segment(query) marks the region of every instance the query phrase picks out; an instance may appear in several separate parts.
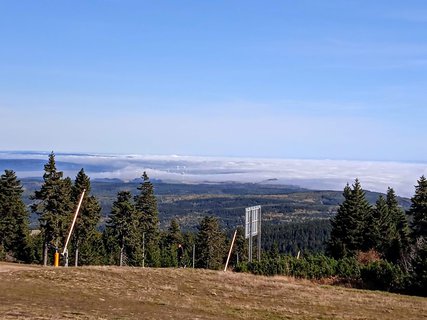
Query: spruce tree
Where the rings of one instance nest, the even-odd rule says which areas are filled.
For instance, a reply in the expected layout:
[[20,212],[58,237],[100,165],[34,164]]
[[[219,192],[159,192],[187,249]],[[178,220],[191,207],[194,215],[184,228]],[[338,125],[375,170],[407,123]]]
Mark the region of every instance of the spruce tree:
[[372,214],[368,216],[367,223],[370,227],[365,234],[366,241],[364,242],[369,243],[370,248],[375,250],[382,254],[388,248],[391,224],[389,220],[389,213],[387,204],[385,199],[381,194],[377,200],[375,206],[372,210]]
[[248,242],[246,238],[245,237],[245,231],[244,227],[241,226],[237,228],[237,233],[236,238],[235,249],[234,251],[236,256],[235,259],[236,263],[239,262],[247,261],[248,257]]
[[331,224],[332,228],[331,233],[331,237],[327,245],[327,249],[328,253],[334,257],[339,258],[343,257],[348,255],[348,247],[346,239],[345,239],[348,227],[355,226],[356,224],[350,215],[351,195],[351,189],[348,182],[344,189],[343,194],[344,200],[338,208],[337,213],[335,217],[331,219]]
[[197,266],[201,268],[214,269],[218,269],[222,267],[226,252],[225,241],[226,239],[224,233],[220,229],[219,223],[217,218],[213,217],[204,217],[200,224],[198,233],[197,237],[196,246]]
[[375,245],[375,249],[382,255],[380,256],[386,257],[390,250],[392,239],[394,239],[396,232],[389,211],[386,200],[383,195],[380,195],[373,210],[374,221],[373,222],[373,228],[377,228],[377,236]]
[[[96,228],[100,218],[101,206],[95,197],[91,195],[91,187],[90,178],[85,173],[83,168],[77,174],[72,191],[72,199],[74,204],[77,205],[83,191],[86,190],[72,236],[72,245],[74,252],[75,267],[77,266],[79,261],[79,252],[80,254],[80,260],[82,260],[83,264],[90,264],[98,259],[96,247],[94,248],[95,242],[99,239],[100,235]],[[83,251],[79,250],[84,247]]]
[[167,231],[162,237],[161,253],[162,259],[162,266],[169,267],[178,267],[178,245],[184,246],[183,241],[183,236],[180,229],[179,225],[176,219],[172,219]]
[[418,184],[415,188],[415,195],[411,199],[412,204],[408,213],[412,216],[413,220],[411,225],[412,231],[412,236],[414,240],[420,237],[427,238],[427,180],[423,175],[418,181]]
[[372,210],[365,196],[365,193],[362,188],[360,182],[356,179],[352,189],[347,183],[343,193],[344,199],[342,204],[340,205],[336,215],[331,221],[332,228],[331,233],[331,237],[328,243],[328,251],[333,257],[340,258],[346,256],[353,256],[359,250],[364,251],[368,250],[372,244],[365,238],[365,234],[369,233],[370,226],[368,224]]
[[192,232],[187,232],[182,234],[183,238],[184,250],[183,262],[182,260],[183,265],[192,266],[193,264],[193,250],[195,247],[196,238],[196,234]]
[[23,188],[14,171],[6,170],[0,179],[0,245],[12,258],[27,262],[29,258],[27,253],[29,237],[29,217],[25,205],[22,200]]
[[32,199],[37,201],[32,206],[32,210],[39,215],[40,228],[43,235],[44,242],[43,251],[43,263],[46,267],[48,256],[48,246],[52,245],[59,248],[65,243],[65,237],[70,225],[72,212],[71,191],[71,179],[63,179],[63,173],[56,170],[55,156],[53,152],[49,156],[48,161],[44,167],[43,183],[40,190],[36,191]]
[[183,242],[183,237],[181,232],[180,227],[176,219],[172,219],[170,225],[168,229],[167,238],[167,246],[169,250],[173,266],[178,266],[178,246],[186,246]]
[[409,228],[408,221],[406,217],[405,212],[399,206],[397,198],[393,189],[389,187],[387,191],[387,196],[386,200],[389,214],[392,225],[390,232],[390,245],[389,250],[386,257],[389,261],[402,263],[406,260],[405,257],[408,251],[410,242],[409,235]]
[[423,175],[417,182],[419,183],[415,188],[415,193],[411,200],[412,204],[408,213],[413,217],[411,226],[413,247],[412,254],[412,262],[411,260],[412,267],[411,280],[413,289],[417,294],[426,295],[427,289],[427,180]]
[[154,187],[145,171],[142,176],[143,181],[137,189],[141,192],[135,197],[135,204],[139,217],[139,224],[140,238],[141,244],[144,240],[145,254],[145,264],[149,266],[160,266],[159,230],[159,225],[157,201],[154,192]]
[[356,228],[354,232],[354,246],[353,250],[359,251],[367,251],[373,248],[374,244],[369,241],[365,236],[366,234],[370,233],[371,224],[370,224],[372,212],[372,208],[369,203],[366,199],[365,193],[362,188],[360,183],[357,178],[354,184],[352,192],[353,204],[353,210],[352,214],[355,218],[356,224]]
[[119,247],[119,265],[122,266],[126,263],[134,265],[138,263],[137,259],[140,253],[139,249],[138,218],[132,199],[132,194],[128,191],[120,191],[117,196],[117,200],[113,203],[109,220],[107,222],[108,233],[113,236]]

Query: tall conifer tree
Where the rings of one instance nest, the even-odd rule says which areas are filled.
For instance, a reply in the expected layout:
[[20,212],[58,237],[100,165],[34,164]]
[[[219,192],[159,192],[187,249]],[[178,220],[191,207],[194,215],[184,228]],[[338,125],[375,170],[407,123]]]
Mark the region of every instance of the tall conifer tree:
[[408,251],[410,242],[409,237],[409,228],[408,221],[406,217],[405,212],[399,206],[397,198],[393,189],[389,187],[387,191],[387,196],[386,200],[389,214],[392,225],[392,229],[390,232],[390,246],[389,251],[387,255],[387,259],[393,262],[397,262],[399,261],[403,263],[405,256]]
[[237,228],[236,242],[234,251],[236,256],[236,263],[239,262],[247,261],[248,249],[248,242],[245,238],[245,229],[241,226]]
[[411,199],[412,204],[410,209],[408,213],[413,216],[412,226],[411,224],[412,232],[412,236],[414,240],[420,237],[427,238],[427,179],[423,175],[417,182],[419,183],[415,188],[415,195]]
[[368,225],[369,217],[371,214],[371,208],[365,197],[365,194],[358,179],[356,179],[352,189],[348,184],[343,191],[344,201],[340,206],[335,217],[331,221],[332,227],[331,234],[331,238],[328,244],[328,252],[333,256],[339,258],[345,256],[352,256],[359,250],[368,250],[371,243],[364,238],[364,236],[368,231],[369,226]]
[[415,188],[415,193],[411,200],[412,204],[408,213],[413,216],[413,220],[411,226],[412,232],[413,250],[411,279],[413,288],[418,294],[426,295],[427,289],[427,180],[424,175],[418,180],[418,184]]
[[53,152],[49,156],[48,161],[44,167],[43,183],[40,190],[36,191],[32,199],[37,200],[32,206],[32,210],[39,215],[40,226],[43,236],[44,241],[43,256],[43,264],[47,266],[48,252],[48,245],[51,244],[57,247],[64,245],[64,239],[70,224],[72,212],[71,191],[71,179],[63,179],[63,173],[56,170],[55,156]]
[[83,168],[77,174],[72,191],[72,199],[74,204],[77,205],[83,191],[86,190],[76,223],[72,238],[74,253],[75,266],[78,266],[80,247],[85,248],[84,249],[80,257],[84,264],[89,264],[93,261],[96,261],[97,251],[93,250],[94,242],[100,235],[96,228],[100,218],[101,206],[95,197],[91,195],[91,187],[90,178],[85,173]]
[[0,179],[0,246],[15,259],[24,260],[28,260],[28,255],[27,248],[29,236],[29,218],[28,213],[22,199],[23,188],[14,171],[6,170]]
[[172,219],[169,227],[168,228],[167,233],[163,236],[164,240],[163,239],[161,248],[162,256],[162,266],[174,266],[174,267],[178,266],[178,246],[181,245],[183,246],[183,236],[181,232],[180,227],[176,219]]
[[327,251],[334,257],[339,258],[346,256],[348,253],[348,246],[346,236],[348,226],[355,227],[356,223],[353,218],[350,214],[351,196],[351,189],[348,183],[344,189],[343,194],[344,200],[338,208],[337,213],[335,217],[331,219],[331,224],[332,228],[331,233],[331,237],[328,243],[327,247]]
[[196,242],[197,262],[197,266],[201,268],[218,269],[222,267],[223,261],[225,257],[225,253],[226,249],[225,245],[226,239],[225,235],[220,229],[219,223],[217,218],[213,217],[204,217],[200,224]]
[[132,194],[128,191],[122,191],[117,194],[117,199],[113,204],[111,211],[110,217],[107,223],[107,228],[110,228],[109,232],[115,239],[120,249],[119,256],[119,265],[122,266],[125,262],[125,257],[130,260],[126,261],[133,265],[138,263],[135,258],[138,254],[140,242],[139,241],[138,225],[139,223],[137,214],[132,199]]
[[160,266],[159,230],[159,225],[157,201],[154,194],[154,187],[145,171],[142,176],[143,181],[138,188],[140,192],[135,198],[135,204],[139,217],[139,228],[141,236],[141,244],[144,240],[145,254],[145,263],[150,266]]
[[377,199],[375,207],[372,210],[372,214],[368,216],[367,225],[370,226],[367,230],[365,234],[365,241],[371,249],[375,249],[381,253],[388,247],[390,232],[391,225],[389,221],[389,213],[386,201],[384,197],[381,194]]
[[377,241],[375,244],[375,248],[383,257],[387,257],[391,249],[391,244],[396,235],[395,227],[390,214],[386,199],[381,195],[380,195],[373,210],[373,215],[375,219],[373,226],[378,228],[378,236]]

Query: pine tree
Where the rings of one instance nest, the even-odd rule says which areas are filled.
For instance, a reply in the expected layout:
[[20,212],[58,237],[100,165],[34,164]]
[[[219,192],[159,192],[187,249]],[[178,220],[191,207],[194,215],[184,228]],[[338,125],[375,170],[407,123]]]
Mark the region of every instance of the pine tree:
[[168,228],[167,232],[163,233],[161,237],[162,241],[161,242],[161,253],[162,261],[161,265],[164,267],[178,267],[178,245],[184,246],[183,241],[183,236],[180,229],[179,225],[176,219],[172,219],[169,227]]
[[[72,236],[72,246],[74,250],[75,258],[74,257],[76,267],[79,261],[79,252],[81,252],[80,258],[84,264],[89,264],[93,261],[98,259],[96,248],[94,246],[93,242],[97,240],[100,235],[96,228],[100,218],[101,206],[95,197],[90,195],[91,191],[91,187],[90,178],[85,174],[84,169],[81,169],[77,175],[72,191],[72,199],[74,204],[77,205],[83,191],[86,190]],[[80,251],[81,247],[86,250]]]
[[182,260],[182,264],[184,265],[191,266],[193,265],[193,249],[195,249],[196,238],[196,234],[192,232],[187,232],[182,234],[183,238],[184,250],[184,255]]
[[374,249],[379,252],[383,252],[388,248],[391,224],[389,220],[389,213],[386,201],[384,197],[380,194],[376,202],[375,208],[372,209],[372,214],[368,216],[367,223],[370,226],[365,234],[365,243],[369,243],[370,249]]
[[412,204],[410,209],[408,213],[413,216],[412,226],[411,224],[412,232],[412,236],[414,240],[420,237],[427,238],[427,179],[423,176],[418,180],[418,184],[415,188],[415,195],[411,199]]
[[370,249],[371,243],[366,239],[364,235],[370,232],[368,223],[370,219],[371,212],[371,208],[365,197],[365,193],[362,188],[357,178],[352,188],[347,184],[343,191],[344,201],[340,206],[335,217],[331,221],[332,228],[331,233],[331,238],[328,244],[328,251],[333,257],[340,258],[346,256],[351,256],[360,250],[364,251]]
[[412,271],[411,276],[412,286],[416,293],[426,295],[427,289],[427,180],[423,175],[417,182],[419,183],[415,188],[415,194],[411,199],[412,204],[408,213],[414,218],[411,225],[413,246],[412,255]]
[[374,221],[373,222],[373,228],[376,228],[377,232],[377,236],[375,245],[375,249],[385,258],[390,250],[392,240],[395,236],[396,232],[389,211],[386,200],[382,195],[380,195],[373,210]]
[[160,266],[159,230],[159,225],[157,201],[154,194],[154,189],[153,185],[150,181],[148,176],[145,171],[142,177],[143,181],[137,189],[141,192],[135,197],[135,204],[139,217],[139,226],[141,242],[144,241],[145,245],[145,264],[151,266]]
[[170,225],[168,229],[168,243],[172,245],[182,244],[183,240],[182,234],[180,228],[180,227],[176,219],[172,219]]
[[119,260],[119,265],[123,267],[125,255],[129,259],[128,263],[132,264],[136,264],[135,257],[139,255],[139,250],[138,217],[133,203],[132,202],[132,194],[128,191],[122,191],[117,194],[117,199],[113,204],[111,211],[110,217],[107,223],[107,228],[110,228],[109,232],[115,239],[120,249]]
[[413,251],[414,255],[411,262],[411,274],[410,272],[411,280],[411,286],[415,293],[420,295],[427,296],[427,240],[425,237],[419,236],[413,246],[414,250]]
[[0,179],[0,246],[15,259],[26,261],[29,259],[27,249],[29,238],[29,218],[28,213],[22,199],[23,188],[14,171],[6,170]]
[[182,267],[184,265],[183,262],[183,255],[185,246],[179,224],[176,220],[177,219],[172,219],[170,225],[168,229],[168,244],[170,249],[171,255],[173,258],[174,266]]
[[44,240],[43,257],[43,263],[46,267],[48,256],[48,245],[50,244],[58,248],[64,245],[64,239],[68,230],[71,219],[72,204],[71,201],[71,179],[63,179],[63,173],[56,170],[55,156],[53,152],[49,156],[48,162],[44,167],[45,172],[43,176],[44,182],[40,190],[36,191],[32,199],[37,201],[32,206],[32,210],[40,216],[39,221]]
[[388,188],[387,192],[387,196],[386,200],[389,214],[392,225],[390,232],[390,246],[386,257],[389,261],[396,262],[400,261],[402,264],[406,260],[405,256],[409,248],[410,241],[409,236],[409,228],[408,221],[406,217],[405,212],[400,208],[394,191],[392,188]]
[[218,269],[222,267],[223,261],[225,257],[225,253],[226,249],[225,244],[225,237],[224,233],[220,229],[218,219],[213,217],[205,217],[201,222],[199,228],[199,232],[197,236],[196,248],[197,256],[197,266],[201,268],[214,269]]
[[374,244],[369,241],[369,240],[364,236],[370,232],[371,225],[370,224],[372,212],[372,208],[369,203],[366,199],[365,193],[362,188],[360,183],[357,178],[352,190],[353,206],[353,210],[352,214],[355,218],[356,224],[356,229],[354,233],[355,245],[354,250],[359,251],[367,251],[373,248]]
[[248,257],[248,242],[245,238],[245,230],[242,226],[237,228],[237,233],[235,247],[235,255],[236,255],[235,259],[236,263],[239,262],[247,261]]
[[352,193],[349,184],[347,184],[344,189],[343,194],[344,200],[338,208],[337,213],[335,217],[331,219],[332,230],[331,231],[331,238],[328,243],[327,248],[327,252],[334,257],[339,258],[346,256],[348,253],[348,247],[345,239],[348,227],[355,227],[356,224],[350,214],[351,197]]

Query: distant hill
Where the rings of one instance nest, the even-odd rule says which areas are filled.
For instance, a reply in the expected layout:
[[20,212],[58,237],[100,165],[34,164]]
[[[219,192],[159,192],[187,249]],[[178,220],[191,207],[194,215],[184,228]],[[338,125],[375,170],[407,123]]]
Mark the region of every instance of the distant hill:
[[[155,192],[158,199],[161,228],[166,228],[172,218],[176,218],[184,230],[195,230],[201,218],[206,215],[213,215],[219,217],[222,224],[228,230],[244,224],[244,207],[256,205],[261,205],[263,209],[263,221],[275,223],[286,222],[297,222],[318,219],[328,219],[335,215],[337,208],[343,199],[341,191],[315,190],[310,190],[294,186],[273,184],[247,183],[211,183],[207,184],[167,183],[154,179]],[[100,180],[94,179],[92,183],[92,193],[101,201],[103,221],[108,217],[112,204],[120,190],[128,190],[135,194],[140,181],[136,180],[129,182],[124,182],[118,179],[104,179]],[[31,203],[30,196],[42,185],[42,178],[25,178],[21,180],[25,188],[24,200],[27,205]],[[366,191],[368,202],[374,204],[380,193]],[[400,204],[407,210],[410,205],[410,200],[405,198],[399,198]],[[37,218],[34,214],[31,218],[33,227],[37,226]]]

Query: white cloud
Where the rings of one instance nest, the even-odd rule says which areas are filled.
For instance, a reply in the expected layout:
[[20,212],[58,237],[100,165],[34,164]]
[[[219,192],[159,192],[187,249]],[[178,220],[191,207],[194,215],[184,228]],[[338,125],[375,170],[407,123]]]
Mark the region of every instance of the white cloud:
[[[130,180],[141,177],[143,171],[147,171],[152,178],[170,181],[177,181],[189,183],[206,182],[222,182],[229,181],[257,183],[276,178],[278,183],[291,184],[313,189],[323,189],[342,190],[346,183],[352,183],[355,178],[359,178],[364,188],[372,191],[385,192],[388,186],[393,187],[400,196],[411,196],[414,192],[414,186],[421,175],[427,175],[427,163],[421,163],[330,160],[269,159],[253,158],[201,157],[170,155],[172,156],[142,155],[85,155],[57,154],[56,161],[77,164],[84,167],[92,179],[97,178],[116,178],[124,180]],[[47,154],[22,154],[0,153],[0,159],[47,159]],[[17,171],[20,177],[35,176],[33,168],[31,172]],[[58,168],[72,177],[76,174],[76,169]]]

